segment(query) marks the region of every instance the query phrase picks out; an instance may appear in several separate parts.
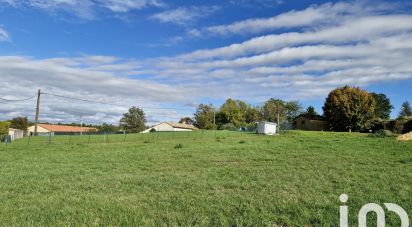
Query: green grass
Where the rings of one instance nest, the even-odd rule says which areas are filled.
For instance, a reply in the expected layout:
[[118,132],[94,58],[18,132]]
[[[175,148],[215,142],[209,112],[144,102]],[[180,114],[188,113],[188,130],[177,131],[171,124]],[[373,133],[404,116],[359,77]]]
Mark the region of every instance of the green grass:
[[[54,137],[49,143],[48,138],[40,137],[20,140],[6,146],[0,146],[0,226],[57,226],[158,225],[193,225],[210,226],[227,225],[339,226],[339,195],[345,193],[349,195],[350,226],[357,226],[357,213],[364,204],[374,202],[382,205],[386,202],[396,203],[404,208],[412,219],[412,143],[399,143],[393,138],[373,138],[360,134],[291,131],[280,136],[263,136],[225,131],[213,132],[199,132],[193,133],[170,133],[123,135],[70,137],[66,136]],[[399,226],[400,221],[393,213],[387,212],[387,226]]]

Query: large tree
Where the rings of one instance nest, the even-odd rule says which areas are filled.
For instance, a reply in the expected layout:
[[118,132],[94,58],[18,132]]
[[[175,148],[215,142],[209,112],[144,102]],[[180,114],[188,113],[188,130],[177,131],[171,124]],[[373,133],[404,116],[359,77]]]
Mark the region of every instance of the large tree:
[[261,120],[262,118],[260,110],[258,107],[254,107],[250,106],[247,110],[246,115],[246,123],[251,124],[253,124]]
[[[263,119],[272,122],[278,122],[279,124],[278,119],[280,122],[285,120],[286,119],[285,114],[285,102],[282,100],[272,98],[265,102],[265,103],[263,107],[262,108],[262,113]],[[279,120],[278,118],[279,116]]]
[[201,129],[214,129],[215,127],[214,122],[215,112],[216,112],[215,108],[211,105],[200,104],[197,108],[195,113],[194,116],[195,123],[193,124],[197,127]]
[[228,122],[226,123],[231,123],[237,127],[244,126],[246,123],[246,117],[247,111],[249,107],[246,103],[240,100],[236,100],[228,99],[221,107],[219,112],[223,115]]
[[29,122],[27,118],[28,117],[15,117],[17,118],[13,118],[10,122],[10,128],[18,129],[24,131],[26,133],[29,126]]
[[122,118],[120,121],[120,127],[127,132],[131,133],[135,133],[143,131],[145,128],[146,121],[145,114],[143,110],[137,107],[131,107],[127,113],[124,113]]
[[332,130],[337,131],[358,131],[368,129],[375,117],[375,101],[372,95],[365,91],[355,87],[346,86],[333,90],[327,97],[323,108],[325,116],[332,127]]
[[269,121],[274,122],[281,123],[285,121],[290,121],[301,113],[302,113],[302,109],[301,105],[298,101],[294,101],[286,102],[282,100],[272,98],[265,102],[265,103],[262,109],[262,115],[263,119]]
[[408,101],[404,101],[406,102],[403,102],[401,106],[401,110],[399,114],[400,119],[402,117],[412,116],[412,109],[410,103]]
[[286,102],[285,108],[285,112],[286,118],[288,122],[292,122],[295,117],[296,117],[303,112],[302,107],[302,105],[298,102],[300,101],[289,101],[291,102]]
[[370,93],[373,97],[375,101],[375,115],[377,118],[384,119],[389,119],[390,117],[391,112],[393,108],[393,107],[390,102],[390,100],[385,94],[379,93],[381,94],[374,93]]

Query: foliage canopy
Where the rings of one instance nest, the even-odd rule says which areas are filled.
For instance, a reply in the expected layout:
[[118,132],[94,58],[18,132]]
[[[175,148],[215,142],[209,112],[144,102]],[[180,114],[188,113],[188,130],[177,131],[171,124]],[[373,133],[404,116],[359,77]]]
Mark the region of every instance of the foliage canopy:
[[375,101],[372,95],[365,91],[355,87],[343,86],[345,87],[338,88],[332,91],[327,97],[323,108],[325,116],[334,131],[359,131],[368,129],[375,117]]

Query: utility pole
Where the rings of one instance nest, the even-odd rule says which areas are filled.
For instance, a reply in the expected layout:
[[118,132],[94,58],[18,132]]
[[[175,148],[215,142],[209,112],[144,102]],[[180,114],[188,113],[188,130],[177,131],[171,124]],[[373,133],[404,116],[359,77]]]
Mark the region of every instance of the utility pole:
[[80,135],[84,134],[83,133],[83,127],[82,129],[83,122],[82,115],[80,115]]
[[277,132],[279,132],[280,126],[280,105],[278,100],[277,107]]
[[280,108],[279,110],[280,106],[278,102],[277,104],[277,123],[279,126],[280,120]]
[[214,128],[216,131],[216,118],[215,109],[213,109],[213,115],[214,113],[213,118],[213,122]]
[[37,136],[38,134],[38,123],[39,119],[40,105],[41,90],[39,88],[37,98],[36,112],[35,121],[34,136]]

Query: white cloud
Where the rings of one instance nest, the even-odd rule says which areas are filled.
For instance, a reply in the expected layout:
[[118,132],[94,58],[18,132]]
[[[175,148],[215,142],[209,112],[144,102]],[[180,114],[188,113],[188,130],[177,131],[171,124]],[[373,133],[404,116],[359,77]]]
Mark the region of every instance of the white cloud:
[[[45,92],[53,93],[92,100],[119,104],[120,106],[111,106],[61,99],[46,95],[42,100],[42,119],[53,121],[76,119],[81,109],[82,115],[91,116],[88,120],[98,122],[104,119],[114,123],[119,120],[122,113],[126,111],[128,106],[135,105],[145,107],[146,112],[151,112],[155,117],[164,115],[175,116],[170,110],[158,109],[164,107],[159,103],[183,102],[185,95],[179,91],[179,87],[154,81],[142,79],[131,79],[125,76],[129,70],[133,70],[132,65],[137,69],[141,66],[132,62],[118,61],[114,63],[109,60],[113,57],[94,56],[66,59],[35,59],[19,56],[1,56],[0,61],[0,84],[5,87],[0,91],[0,96],[13,99],[23,97],[31,96],[37,89],[41,89]],[[0,112],[7,113],[2,118],[18,114],[33,117],[33,103],[25,102],[23,103],[8,103],[4,105],[0,104]],[[97,115],[104,112],[104,116]],[[117,66],[117,69],[109,66]],[[108,68],[103,67],[109,64]]]
[[314,5],[299,11],[294,10],[268,18],[257,18],[244,20],[225,25],[217,25],[204,28],[199,30],[206,35],[213,35],[226,36],[240,34],[252,34],[264,32],[282,28],[300,28],[321,26],[341,23],[343,21],[349,18],[361,15],[364,16],[380,13],[387,10],[398,7],[396,4],[376,3],[372,5],[368,2],[364,1],[358,1],[354,2],[349,2],[327,3],[320,5]]
[[0,0],[0,4],[2,2],[7,4],[13,7],[25,7],[37,9],[46,11],[52,13],[60,12],[61,11],[71,13],[77,16],[82,19],[89,20],[95,19],[97,15],[96,9],[101,8],[107,9],[114,13],[125,13],[129,11],[134,10],[140,9],[151,6],[156,7],[160,7],[165,6],[163,2],[159,0],[26,0]]
[[163,23],[172,23],[182,25],[189,23],[197,19],[208,16],[209,15],[219,9],[218,7],[214,6],[208,7],[210,6],[196,7],[198,6],[194,6],[190,7],[180,7],[175,9],[169,10],[164,11],[153,15],[150,17],[153,19]]
[[0,3],[5,3],[13,6],[17,6],[20,2],[20,0],[0,0]]
[[233,57],[270,51],[287,46],[291,46],[315,43],[336,44],[352,42],[367,41],[380,36],[396,32],[403,32],[412,30],[412,23],[408,23],[412,20],[412,15],[382,15],[380,16],[374,16],[362,17],[346,21],[342,24],[335,26],[326,27],[315,31],[301,32],[296,32],[268,35],[254,38],[239,44],[234,44],[224,47],[219,48],[195,51],[191,53],[183,55],[180,57],[191,59],[196,58],[200,59],[207,58],[217,58]]
[[256,0],[252,1],[248,0],[229,0],[230,4],[240,7],[252,8],[254,9],[258,8],[258,9],[262,8],[266,9],[271,8],[275,8],[284,3],[284,1],[282,0]]
[[9,34],[6,30],[1,27],[0,28],[0,41],[10,41],[11,39],[10,35]]
[[114,12],[118,12],[121,13],[126,12],[131,10],[140,9],[150,6],[153,6],[160,7],[164,6],[164,3],[159,0],[105,0],[107,1],[101,0],[100,3]]
[[25,1],[21,0],[7,0],[3,1],[13,7],[19,8],[24,7],[42,10],[53,14],[59,12],[66,12],[74,14],[80,18],[89,20],[94,19],[95,15],[93,8],[94,4],[93,0],[29,0]]

